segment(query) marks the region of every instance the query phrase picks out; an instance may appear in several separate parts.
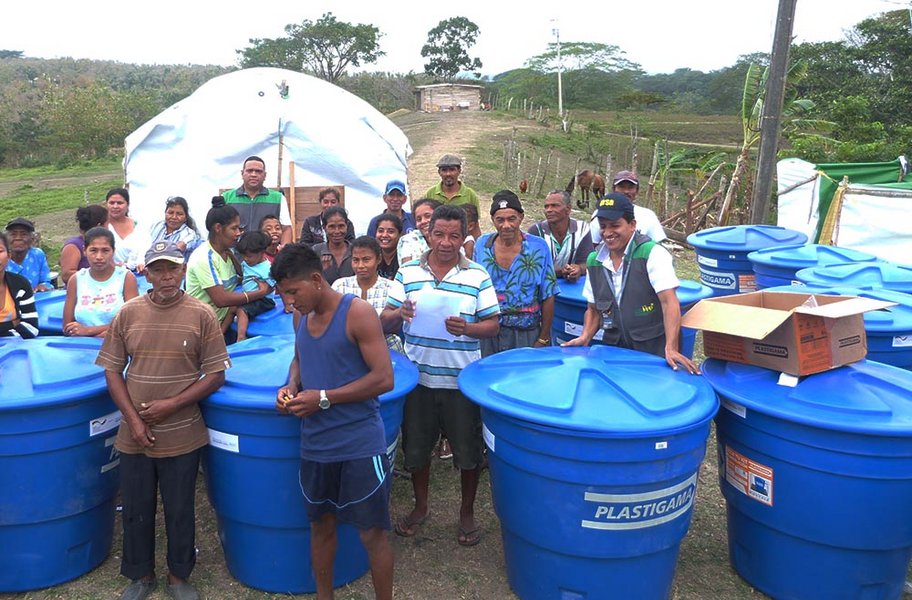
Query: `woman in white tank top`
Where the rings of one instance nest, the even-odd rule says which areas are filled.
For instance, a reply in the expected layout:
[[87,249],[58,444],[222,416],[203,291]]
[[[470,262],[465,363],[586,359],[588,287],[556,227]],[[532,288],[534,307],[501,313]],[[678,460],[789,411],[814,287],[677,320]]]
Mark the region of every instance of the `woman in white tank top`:
[[137,283],[134,275],[122,266],[114,266],[114,234],[105,227],[95,227],[85,233],[85,252],[90,267],[79,270],[72,278],[76,285],[68,285],[63,317],[64,324],[63,333],[69,336],[103,336],[117,312],[124,303],[138,295]]

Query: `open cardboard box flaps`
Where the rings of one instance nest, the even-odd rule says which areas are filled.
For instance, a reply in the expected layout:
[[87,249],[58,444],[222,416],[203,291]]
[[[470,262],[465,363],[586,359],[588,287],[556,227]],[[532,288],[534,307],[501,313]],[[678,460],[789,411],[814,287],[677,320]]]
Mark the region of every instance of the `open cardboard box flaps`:
[[706,299],[699,302],[682,318],[682,326],[703,330],[704,352],[706,356],[761,366],[794,375],[805,375],[823,371],[863,359],[867,352],[863,313],[890,307],[893,303],[864,298],[761,291],[752,293]]

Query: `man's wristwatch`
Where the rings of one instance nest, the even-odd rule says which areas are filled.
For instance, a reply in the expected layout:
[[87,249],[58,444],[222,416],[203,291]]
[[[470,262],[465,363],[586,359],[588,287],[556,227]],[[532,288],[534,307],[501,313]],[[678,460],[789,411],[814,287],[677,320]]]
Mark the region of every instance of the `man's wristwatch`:
[[331,404],[328,398],[325,390],[321,389],[320,392],[320,397],[318,405],[320,409],[325,410],[330,408]]

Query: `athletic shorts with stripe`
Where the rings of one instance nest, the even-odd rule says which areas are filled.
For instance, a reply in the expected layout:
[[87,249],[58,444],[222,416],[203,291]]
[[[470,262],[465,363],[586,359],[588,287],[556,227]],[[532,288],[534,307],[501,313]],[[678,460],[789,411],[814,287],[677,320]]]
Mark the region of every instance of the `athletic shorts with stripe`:
[[389,507],[391,480],[389,462],[384,453],[372,457],[328,463],[317,462],[302,459],[299,479],[306,506],[309,522],[318,521],[325,513],[335,514],[338,520],[362,530],[377,528],[389,530],[391,526]]

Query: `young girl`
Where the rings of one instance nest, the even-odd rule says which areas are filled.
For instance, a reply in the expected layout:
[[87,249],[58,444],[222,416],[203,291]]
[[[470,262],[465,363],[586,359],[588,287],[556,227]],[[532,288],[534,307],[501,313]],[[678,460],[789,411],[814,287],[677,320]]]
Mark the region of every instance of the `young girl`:
[[270,237],[271,243],[265,253],[265,258],[272,263],[281,246],[282,227],[278,217],[274,215],[267,215],[260,220],[259,229]]
[[464,241],[463,246],[465,256],[470,257],[474,256],[474,249],[476,240],[481,237],[482,233],[480,229],[478,210],[476,206],[472,204],[460,204],[459,207],[466,213],[467,221],[467,231],[468,235]]
[[385,212],[377,219],[375,236],[381,249],[380,261],[378,267],[379,276],[390,280],[394,279],[399,268],[397,252],[398,242],[402,234],[403,224],[399,217]]
[[[254,292],[259,289],[260,283],[265,282],[269,287],[270,291],[274,290],[275,282],[269,275],[271,264],[265,257],[265,252],[272,242],[270,236],[263,232],[254,230],[246,232],[239,239],[236,246],[237,253],[242,259],[242,279],[241,289],[245,292]],[[238,307],[236,315],[237,323],[237,340],[241,341],[247,338],[247,332],[250,320],[263,313],[273,309],[276,305],[274,299],[266,296]]]
[[134,275],[123,266],[114,266],[115,243],[113,233],[105,227],[95,227],[88,230],[85,236],[85,252],[90,266],[76,272],[72,279],[76,283],[68,285],[63,314],[63,334],[69,336],[99,337],[104,335],[114,317],[124,303],[138,295],[137,283]]

